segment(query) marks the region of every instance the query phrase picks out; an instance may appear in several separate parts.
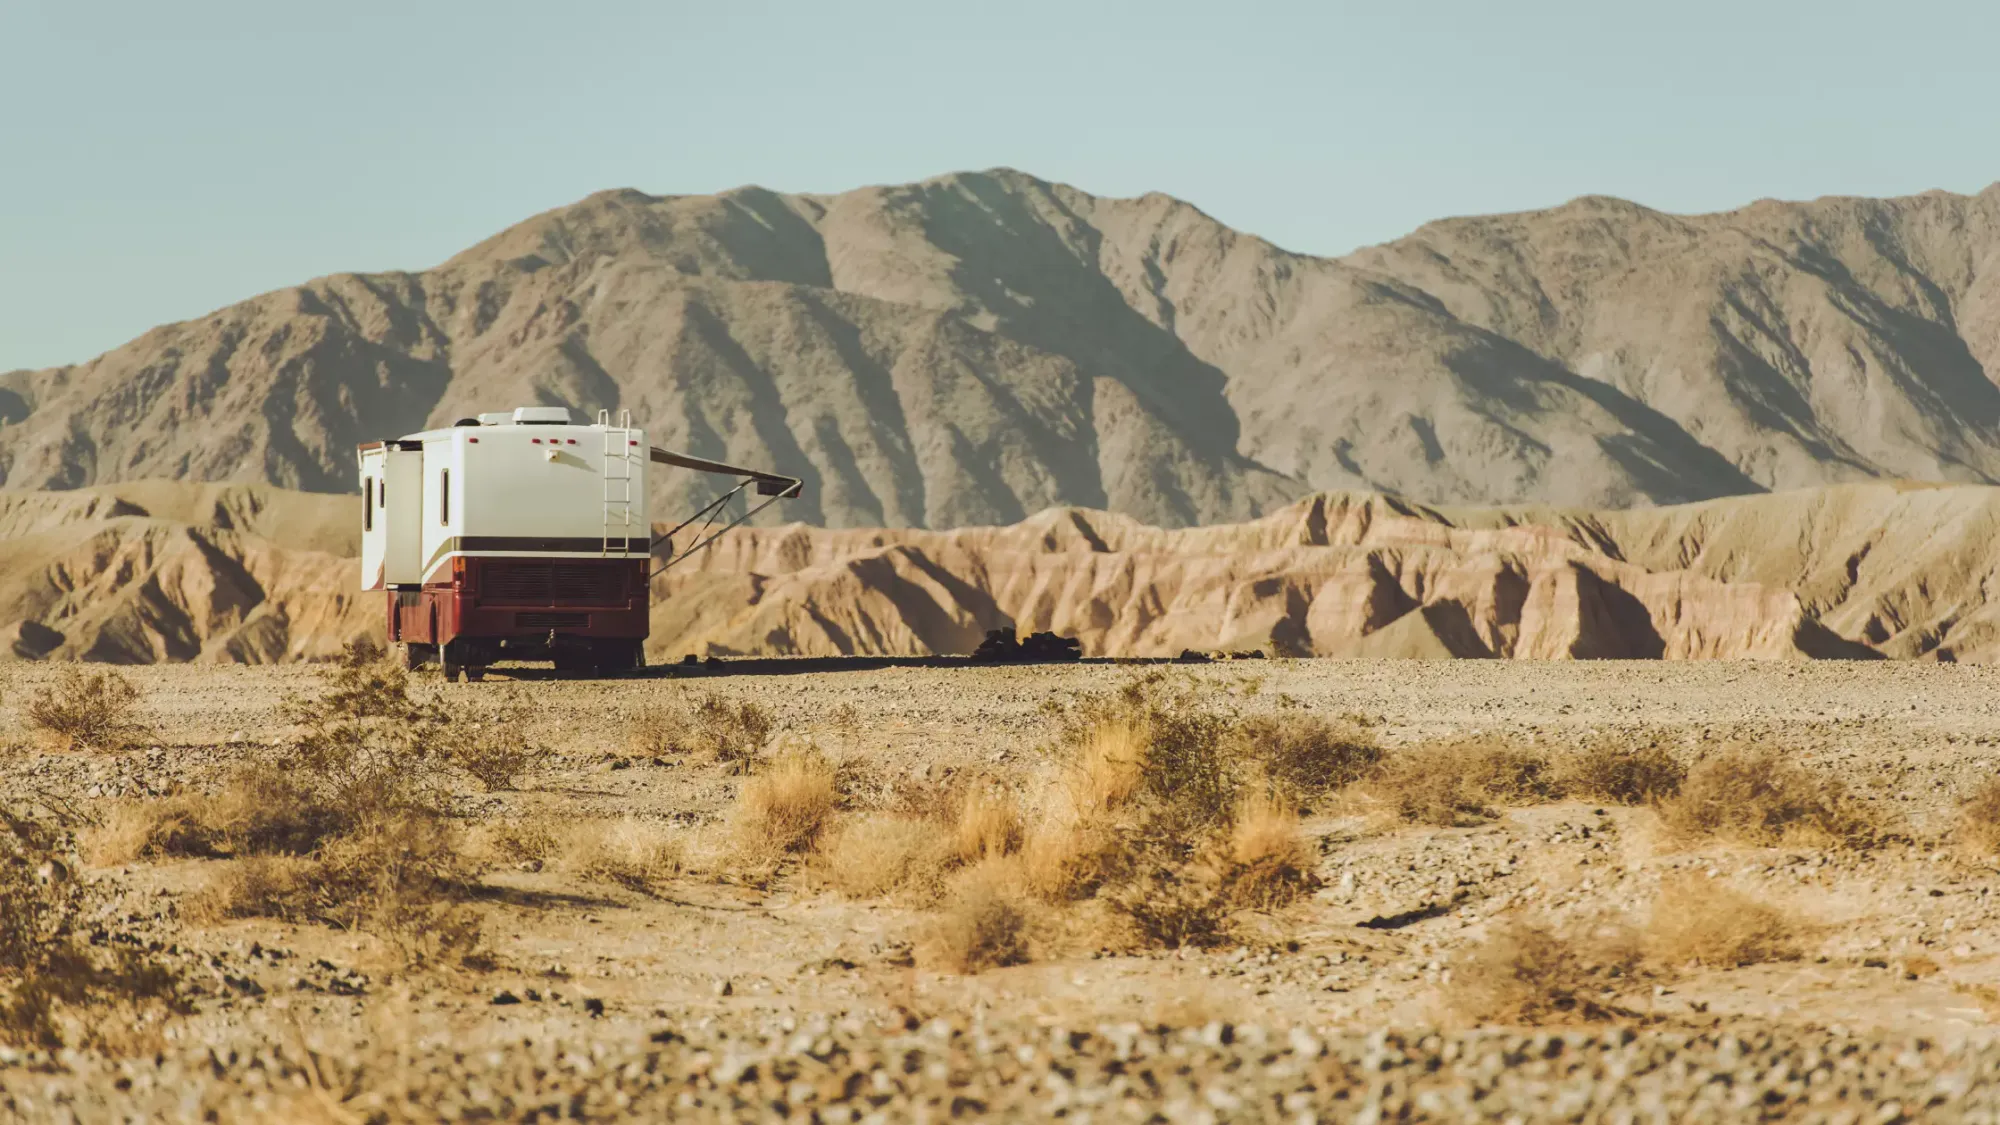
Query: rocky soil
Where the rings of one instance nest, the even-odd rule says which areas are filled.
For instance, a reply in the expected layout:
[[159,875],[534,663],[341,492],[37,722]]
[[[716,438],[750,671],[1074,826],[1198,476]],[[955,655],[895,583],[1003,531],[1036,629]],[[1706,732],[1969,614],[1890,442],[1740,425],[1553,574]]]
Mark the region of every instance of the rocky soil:
[[[848,899],[802,875],[760,885],[686,877],[640,888],[536,864],[494,865],[477,900],[495,959],[487,969],[406,973],[361,933],[258,919],[215,921],[190,906],[235,860],[169,859],[97,868],[105,939],[149,946],[181,972],[192,1012],[112,1051],[0,1052],[0,1106],[20,1121],[319,1121],[713,1119],[921,1120],[1069,1116],[1082,1120],[1991,1120],[2000,1115],[2000,874],[1949,844],[1957,802],[2000,764],[2000,672],[1948,664],[1271,662],[1176,669],[1237,708],[1366,715],[1390,748],[1474,733],[1557,749],[1609,737],[1697,756],[1729,744],[1769,744],[1844,780],[1892,831],[1870,848],[1756,847],[1668,839],[1652,810],[1573,801],[1515,809],[1471,828],[1392,827],[1335,809],[1309,820],[1320,886],[1303,904],[1245,919],[1237,937],[1218,947],[1116,954],[1073,945],[1022,964],[964,976],[913,966],[909,952],[929,916],[920,902]],[[1131,667],[907,668],[739,676],[726,665],[620,681],[497,680],[447,689],[473,706],[530,705],[532,735],[555,754],[515,791],[459,793],[454,813],[472,825],[536,814],[578,821],[634,814],[697,826],[720,818],[743,782],[722,768],[632,755],[631,717],[649,702],[700,690],[767,702],[786,738],[809,738],[877,785],[1037,769],[1052,728],[1044,703],[1124,683]],[[1623,918],[1643,926],[1660,883],[1693,871],[1786,912],[1804,935],[1799,959],[1633,980],[1608,1018],[1546,1027],[1480,1026],[1452,1004],[1471,950],[1511,920]],[[107,812],[122,801],[199,788],[288,732],[276,705],[315,686],[314,670],[166,667],[133,670],[156,736],[124,753],[52,752],[35,743],[18,710],[58,670],[31,664],[8,670],[0,793]]]

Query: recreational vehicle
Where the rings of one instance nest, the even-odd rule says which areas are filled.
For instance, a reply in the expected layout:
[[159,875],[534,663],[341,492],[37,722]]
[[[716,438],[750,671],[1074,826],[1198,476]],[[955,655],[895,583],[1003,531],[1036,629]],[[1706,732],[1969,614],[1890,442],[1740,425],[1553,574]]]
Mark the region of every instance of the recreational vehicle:
[[[452,426],[359,446],[362,511],[362,590],[385,592],[388,640],[401,647],[410,666],[438,662],[448,680],[480,678],[487,666],[504,661],[552,661],[559,670],[602,672],[642,667],[649,624],[650,579],[777,500],[800,495],[801,480],[650,447],[644,431],[603,411],[593,425],[574,425],[567,407],[525,407],[460,420]],[[738,478],[734,486],[656,541],[647,516],[648,471],[652,465]],[[735,497],[751,491],[766,499],[717,529],[716,525]],[[671,537],[704,518],[687,549],[675,554]]]

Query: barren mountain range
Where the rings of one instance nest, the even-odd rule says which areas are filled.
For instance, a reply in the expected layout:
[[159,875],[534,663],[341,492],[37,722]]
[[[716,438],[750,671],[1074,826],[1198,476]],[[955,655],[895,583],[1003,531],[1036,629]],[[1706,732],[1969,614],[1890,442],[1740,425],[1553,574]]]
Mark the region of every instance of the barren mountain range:
[[[1549,658],[1910,658],[1984,660],[2000,657],[2000,610],[1986,596],[2000,581],[2000,488],[1871,483],[1635,510],[1594,511],[1542,507],[1435,509],[1364,493],[1315,494],[1249,523],[1166,530],[1103,511],[1052,508],[1013,526],[929,530],[742,529],[654,582],[653,661],[696,655],[930,654],[970,652],[988,628],[1048,629],[1079,637],[1089,655],[1175,655],[1184,650],[1261,650],[1274,655]],[[0,492],[0,619],[15,658],[268,662],[329,656],[349,637],[381,636],[382,602],[355,589],[358,499],[249,487],[150,482],[55,492]]]
[[[330,276],[158,329],[80,366],[0,374],[0,473],[11,490],[67,489],[152,478],[350,491],[354,443],[523,402],[630,410],[665,445],[805,476],[808,491],[783,517],[835,527],[954,527],[1011,524],[1052,506],[1104,509],[1160,528],[1250,520],[1326,490],[1384,490],[1414,504],[1549,504],[1599,508],[1684,501],[1877,477],[2000,482],[2000,186],[1977,195],[1759,203],[1728,214],[1678,217],[1599,197],[1536,213],[1436,222],[1398,241],[1333,260],[1288,253],[1163,195],[1113,200],[999,169],[822,197],[746,189],[697,198],[610,191],[530,219],[426,272]],[[684,508],[707,484],[677,479],[660,491],[657,519]]]

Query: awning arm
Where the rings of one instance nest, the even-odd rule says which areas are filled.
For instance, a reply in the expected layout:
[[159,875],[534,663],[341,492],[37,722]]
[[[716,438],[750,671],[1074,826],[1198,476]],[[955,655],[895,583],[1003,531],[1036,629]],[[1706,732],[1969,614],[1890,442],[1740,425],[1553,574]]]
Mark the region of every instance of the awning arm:
[[[747,478],[664,535],[653,538],[652,545],[656,548],[662,541],[668,544],[668,558],[648,576],[653,577],[711,545],[725,533],[746,522],[778,500],[797,497],[802,494],[803,480],[703,459],[653,446],[649,454],[652,462],[713,474]],[[725,526],[710,534],[709,529],[728,501],[754,483],[758,495],[768,498]],[[696,535],[698,542],[678,554],[672,551],[672,536],[704,516],[708,517]]]

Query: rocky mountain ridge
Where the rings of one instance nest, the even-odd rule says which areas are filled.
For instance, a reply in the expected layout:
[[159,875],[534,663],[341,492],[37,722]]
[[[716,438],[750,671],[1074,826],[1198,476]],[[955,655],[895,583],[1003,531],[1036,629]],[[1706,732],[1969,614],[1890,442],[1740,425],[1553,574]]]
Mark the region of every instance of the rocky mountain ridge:
[[[1883,477],[1989,483],[2000,475],[2000,185],[1979,194],[1758,203],[1723,215],[1677,216],[1594,196],[1541,212],[1438,221],[1396,241],[1332,260],[1287,252],[1162,194],[1114,200],[1004,169],[827,196],[751,189],[695,198],[608,191],[524,221],[429,271],[326,277],[154,331],[82,365],[0,375],[0,473],[9,489],[62,489],[151,478],[258,483],[329,493],[353,490],[353,443],[525,402],[631,410],[659,441],[702,455],[799,473],[809,486],[789,516],[825,526],[952,527],[1011,524],[1052,506],[1107,509],[1159,527],[1244,522],[1324,490],[1376,489],[1419,503],[1628,507]],[[661,520],[710,494],[692,479],[659,490]]]

